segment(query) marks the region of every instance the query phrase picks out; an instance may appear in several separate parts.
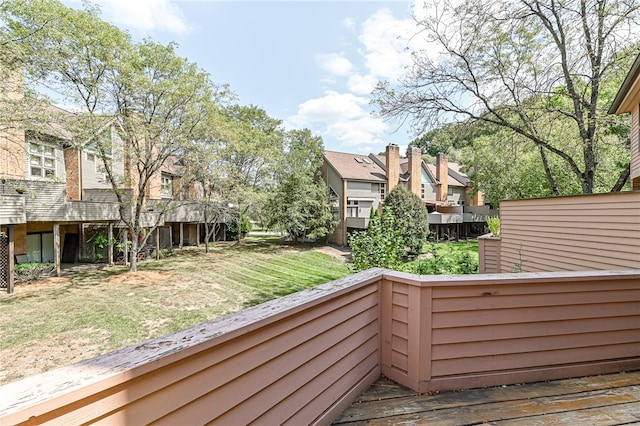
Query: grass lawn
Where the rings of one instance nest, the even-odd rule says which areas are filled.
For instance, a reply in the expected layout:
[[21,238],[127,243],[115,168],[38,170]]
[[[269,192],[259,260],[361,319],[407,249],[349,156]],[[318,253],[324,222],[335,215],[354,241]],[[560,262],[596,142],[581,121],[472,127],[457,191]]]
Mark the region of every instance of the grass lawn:
[[122,267],[105,268],[40,281],[31,285],[20,285],[13,295],[0,294],[0,357],[3,365],[0,371],[0,385],[60,366],[69,364],[197,324],[272,299],[349,275],[348,265],[333,257],[319,252],[309,247],[281,245],[276,239],[248,238],[239,246],[229,243],[217,244],[207,255],[202,248],[186,249],[168,258],[140,263],[138,273],[132,274]]
[[462,253],[468,253],[478,262],[478,244],[477,240],[469,240],[471,241],[454,242],[432,243],[425,244],[423,247],[423,253],[427,253],[432,251],[432,247],[434,246],[437,253],[441,255],[449,254]]

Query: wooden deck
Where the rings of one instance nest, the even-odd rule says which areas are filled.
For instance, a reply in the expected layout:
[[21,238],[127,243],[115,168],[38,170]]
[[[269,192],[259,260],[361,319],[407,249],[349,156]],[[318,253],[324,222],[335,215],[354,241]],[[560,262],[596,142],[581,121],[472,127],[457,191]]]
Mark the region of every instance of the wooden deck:
[[431,394],[418,394],[385,378],[379,379],[349,408],[333,423],[337,425],[371,424],[376,425],[462,425],[481,424],[504,425],[640,425],[640,371],[633,372],[553,381],[521,385],[516,385]]

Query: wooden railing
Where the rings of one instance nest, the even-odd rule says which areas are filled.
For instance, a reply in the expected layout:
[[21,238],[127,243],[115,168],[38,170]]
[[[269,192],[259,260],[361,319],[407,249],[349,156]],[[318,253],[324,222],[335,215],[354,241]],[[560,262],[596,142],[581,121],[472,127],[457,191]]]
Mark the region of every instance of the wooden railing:
[[104,424],[202,424],[210,422],[221,424],[328,424],[381,374],[421,392],[523,382],[635,369],[640,369],[640,270],[568,273],[455,276],[418,276],[373,269],[137,345],[0,387],[0,424],[75,424],[96,422]]

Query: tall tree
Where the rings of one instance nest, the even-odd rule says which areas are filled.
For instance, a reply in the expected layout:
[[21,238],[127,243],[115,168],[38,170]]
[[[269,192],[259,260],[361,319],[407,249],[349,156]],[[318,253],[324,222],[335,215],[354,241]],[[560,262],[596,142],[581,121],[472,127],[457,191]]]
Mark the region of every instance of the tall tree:
[[[594,192],[599,165],[597,153],[603,144],[602,125],[611,94],[603,91],[602,82],[611,74],[617,72],[631,44],[638,27],[640,3],[622,0],[519,0],[506,3],[471,0],[460,3],[447,0],[432,0],[415,14],[422,31],[418,36],[426,39],[441,56],[435,60],[424,51],[414,53],[412,67],[398,83],[381,82],[375,92],[375,101],[382,115],[388,117],[412,117],[419,129],[435,126],[439,123],[458,120],[480,121],[507,129],[535,146],[551,188],[558,187],[550,166],[551,157],[559,159],[575,178],[584,194]],[[573,142],[574,150],[554,140],[548,126],[556,119],[564,119],[569,126],[565,133]]]
[[[176,55],[174,44],[164,45],[148,40],[133,45],[127,34],[100,19],[96,8],[77,10],[68,8],[55,0],[43,0],[32,3],[49,5],[46,15],[41,15],[41,10],[23,6],[25,2],[11,1],[12,30],[17,38],[29,43],[32,55],[25,64],[27,73],[37,82],[56,92],[59,101],[72,104],[81,110],[77,118],[65,124],[74,132],[74,140],[80,148],[88,144],[97,151],[119,204],[120,216],[128,231],[132,244],[131,270],[135,272],[137,251],[146,240],[161,219],[162,211],[170,204],[158,205],[153,215],[147,214],[146,199],[162,167],[170,156],[183,154],[185,145],[196,135],[197,128],[203,124],[212,103],[226,96],[226,91],[211,83],[207,74],[195,65]],[[114,125],[120,130],[121,144],[114,144],[114,139],[97,137],[107,125]],[[125,163],[122,172],[117,171],[115,165],[118,160]]]
[[424,202],[415,194],[407,190],[401,185],[396,185],[384,199],[385,207],[389,208],[390,213],[394,215],[395,219],[395,223],[398,228],[398,232],[402,237],[411,254],[420,254],[429,232],[428,223],[428,214]]
[[336,225],[327,196],[327,186],[321,178],[321,169],[324,159],[324,151],[322,139],[311,134],[310,129],[288,131],[285,135],[284,153],[278,170],[276,174],[276,188],[267,203],[266,211],[269,227],[284,230],[295,242],[304,237],[315,238],[322,238],[331,233]]
[[266,202],[274,188],[275,173],[279,165],[283,150],[283,131],[280,120],[272,118],[262,109],[256,106],[231,105],[220,110],[227,121],[217,147],[217,159],[213,169],[215,184],[221,198],[239,210],[238,220],[247,215],[251,216],[255,209],[260,209]]

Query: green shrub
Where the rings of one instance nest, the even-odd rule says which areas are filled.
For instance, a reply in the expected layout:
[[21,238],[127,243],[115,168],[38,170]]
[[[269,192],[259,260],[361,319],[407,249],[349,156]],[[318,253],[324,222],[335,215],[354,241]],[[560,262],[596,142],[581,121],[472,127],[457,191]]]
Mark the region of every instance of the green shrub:
[[428,250],[431,256],[430,258],[423,260],[416,261],[403,265],[402,271],[422,275],[438,275],[461,274],[477,274],[479,269],[478,261],[472,253],[468,251],[458,251],[448,250],[444,251],[437,250],[435,245],[432,244]]
[[52,263],[27,263],[15,265],[14,272],[16,281],[22,282],[31,283],[40,279],[45,278],[51,276],[52,272],[54,271],[55,267]]
[[385,207],[382,215],[373,215],[370,221],[368,229],[364,231],[354,233],[349,238],[349,244],[352,249],[352,263],[351,267],[354,272],[360,271],[375,267],[394,269],[400,268],[405,251],[405,242],[395,218],[389,207]]
[[501,223],[500,218],[496,216],[497,217],[491,217],[487,218],[487,224],[491,233],[496,237],[500,237],[501,227]]

